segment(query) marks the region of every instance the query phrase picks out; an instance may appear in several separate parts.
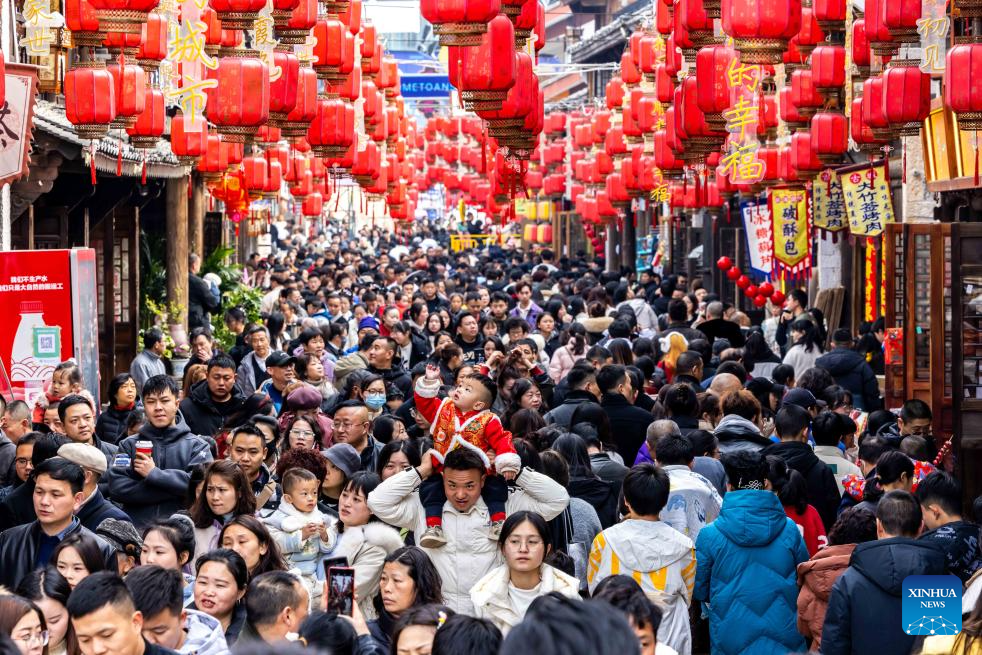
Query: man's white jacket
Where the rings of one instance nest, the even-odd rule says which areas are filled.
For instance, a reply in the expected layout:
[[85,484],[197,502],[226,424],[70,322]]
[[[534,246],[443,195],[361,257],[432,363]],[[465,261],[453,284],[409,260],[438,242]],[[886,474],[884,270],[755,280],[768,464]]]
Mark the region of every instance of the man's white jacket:
[[[489,538],[491,523],[489,510],[481,497],[468,512],[459,512],[448,500],[443,507],[442,525],[447,542],[442,548],[424,549],[440,573],[443,583],[444,603],[455,611],[473,615],[474,611],[470,596],[470,589],[495,567],[503,563],[497,543]],[[374,515],[390,525],[414,531],[417,538],[426,530],[425,513],[417,491],[421,480],[414,468],[399,473],[387,479],[368,495],[368,506]],[[506,506],[506,514],[524,510],[535,512],[550,520],[562,513],[569,503],[569,496],[565,488],[546,476],[524,467],[516,479],[517,489],[511,491]]]

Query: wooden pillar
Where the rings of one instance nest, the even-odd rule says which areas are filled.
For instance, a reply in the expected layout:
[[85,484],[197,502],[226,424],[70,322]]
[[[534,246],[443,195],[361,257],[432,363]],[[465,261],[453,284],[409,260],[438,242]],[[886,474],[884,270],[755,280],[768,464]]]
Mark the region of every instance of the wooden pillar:
[[191,197],[188,202],[188,246],[191,252],[199,255],[203,260],[206,256],[204,249],[204,218],[206,210],[206,199],[204,182],[200,175],[192,174],[192,188]]
[[637,215],[635,211],[628,209],[625,213],[623,227],[621,234],[621,266],[634,271],[636,261],[636,231],[634,223]]
[[620,237],[617,232],[616,225],[612,222],[608,222],[605,227],[605,270],[608,272],[615,272],[619,270],[619,256]]
[[180,308],[180,317],[170,317],[172,323],[179,321],[186,327],[187,321],[188,281],[188,257],[189,253],[188,232],[188,177],[167,179],[166,214],[167,300]]

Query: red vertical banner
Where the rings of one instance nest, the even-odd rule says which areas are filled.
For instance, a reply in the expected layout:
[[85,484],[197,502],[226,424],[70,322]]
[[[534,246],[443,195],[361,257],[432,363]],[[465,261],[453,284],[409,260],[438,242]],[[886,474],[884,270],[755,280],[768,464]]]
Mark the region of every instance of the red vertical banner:
[[[0,309],[7,320],[0,322],[0,360],[7,379],[0,379],[0,391],[33,404],[50,380],[53,369],[59,362],[70,358],[73,352],[72,287],[70,263],[70,251],[66,250],[0,252]],[[13,388],[6,388],[8,379]]]

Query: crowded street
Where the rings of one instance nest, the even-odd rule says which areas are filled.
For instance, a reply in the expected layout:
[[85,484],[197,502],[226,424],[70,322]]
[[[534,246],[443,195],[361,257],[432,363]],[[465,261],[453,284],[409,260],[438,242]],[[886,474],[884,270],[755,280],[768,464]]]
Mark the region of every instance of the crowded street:
[[901,655],[982,655],[982,189],[978,141],[982,108],[982,0],[0,0],[0,313],[0,532],[0,655]]

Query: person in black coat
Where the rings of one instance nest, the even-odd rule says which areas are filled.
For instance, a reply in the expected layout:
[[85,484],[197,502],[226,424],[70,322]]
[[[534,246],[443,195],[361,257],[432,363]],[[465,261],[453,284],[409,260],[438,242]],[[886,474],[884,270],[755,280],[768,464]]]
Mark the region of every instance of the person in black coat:
[[809,412],[795,405],[786,405],[777,412],[775,419],[775,428],[782,442],[769,446],[762,451],[766,455],[775,455],[782,458],[790,468],[796,470],[804,477],[807,484],[807,502],[816,508],[827,531],[831,529],[836,517],[841,498],[834,474],[827,464],[821,461],[807,442],[810,419]]
[[422,335],[416,332],[409,321],[399,321],[391,328],[390,335],[399,347],[401,364],[403,368],[410,370],[418,364],[425,362],[431,351],[428,340]]
[[109,406],[105,411],[101,412],[97,420],[95,430],[96,437],[105,443],[116,444],[127,435],[127,423],[131,414],[142,407],[135,379],[127,372],[116,375],[111,381],[108,388]]
[[600,404],[609,418],[612,438],[624,462],[634,462],[638,452],[645,440],[648,425],[654,420],[653,415],[632,403],[634,391],[625,366],[612,364],[604,367],[597,373],[597,383],[602,395]]
[[933,544],[915,539],[921,527],[922,515],[917,501],[910,493],[903,491],[890,491],[880,501],[876,509],[878,540],[857,545],[851,557],[849,566],[833,585],[823,626],[821,648],[823,655],[844,655],[854,653],[880,653],[894,655],[910,653],[917,637],[904,631],[901,623],[903,582],[910,575],[941,575],[945,573],[945,554]]
[[695,326],[711,344],[718,338],[726,338],[732,347],[737,348],[742,347],[745,342],[745,338],[738,324],[723,318],[724,310],[723,304],[717,300],[707,304],[706,311],[707,320]]
[[195,434],[212,437],[220,432],[228,417],[239,411],[245,402],[246,397],[241,389],[235,384],[236,372],[234,362],[228,355],[220,354],[209,360],[206,379],[193,384],[188,395],[180,402],[180,410],[189,429]]
[[201,261],[197,254],[192,253],[189,257],[188,294],[188,308],[187,316],[189,329],[201,327],[210,329],[210,313],[219,310],[221,306],[220,299],[215,296],[209,283],[197,275],[200,269]]
[[55,457],[44,461],[32,473],[35,489],[41,492],[34,495],[33,504],[37,520],[9,529],[0,534],[0,584],[13,590],[27,573],[47,565],[57,545],[67,536],[80,532],[89,536],[97,542],[108,568],[116,569],[115,549],[102,539],[84,527],[74,513],[78,511],[83,498],[84,473],[81,467],[63,458]]
[[834,348],[816,360],[816,365],[828,371],[839,385],[852,393],[854,407],[867,412],[878,410],[882,406],[877,380],[872,368],[861,354],[852,349],[852,336],[848,329],[843,328],[835,331],[833,339]]
[[618,522],[620,508],[619,499],[621,485],[601,479],[592,471],[592,463],[585,440],[574,434],[559,436],[552,444],[552,448],[565,459],[569,467],[569,478],[567,489],[571,497],[586,501],[595,509],[603,530]]

